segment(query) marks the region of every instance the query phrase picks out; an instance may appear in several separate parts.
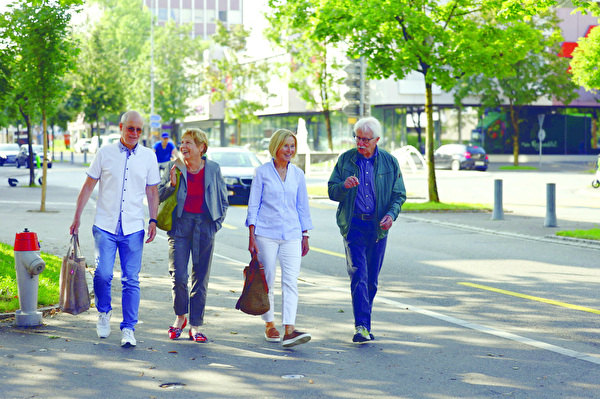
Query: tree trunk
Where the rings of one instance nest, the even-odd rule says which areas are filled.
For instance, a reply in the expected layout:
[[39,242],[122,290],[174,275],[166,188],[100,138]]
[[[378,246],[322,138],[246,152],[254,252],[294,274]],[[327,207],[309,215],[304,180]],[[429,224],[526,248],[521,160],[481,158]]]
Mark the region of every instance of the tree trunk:
[[19,110],[24,119],[27,129],[27,137],[28,142],[27,142],[29,154],[28,161],[28,166],[33,166],[29,170],[30,179],[29,186],[35,186],[35,179],[33,159],[32,144],[31,124],[29,115],[25,113],[23,107],[19,104]]
[[238,146],[241,146],[241,119],[238,118],[236,121],[236,142]]
[[46,210],[45,206],[46,196],[46,192],[47,184],[46,186],[47,172],[47,162],[48,146],[47,123],[46,115],[44,107],[42,108],[42,124],[43,132],[42,130],[43,144],[43,151],[42,158],[43,162],[42,173],[42,188],[40,212],[45,212]]
[[325,118],[326,129],[327,133],[328,145],[329,150],[333,151],[332,131],[331,124],[331,119],[330,110],[328,109],[324,109],[323,114]]
[[519,135],[519,109],[511,105],[510,108],[510,115],[511,123],[513,127],[513,159],[514,157],[513,164],[515,166],[519,166],[519,144],[520,140]]
[[426,156],[428,167],[428,187],[429,201],[434,202],[440,202],[438,194],[435,172],[434,149],[434,127],[433,118],[432,95],[432,83],[426,83],[426,98],[425,105],[427,118],[426,137]]

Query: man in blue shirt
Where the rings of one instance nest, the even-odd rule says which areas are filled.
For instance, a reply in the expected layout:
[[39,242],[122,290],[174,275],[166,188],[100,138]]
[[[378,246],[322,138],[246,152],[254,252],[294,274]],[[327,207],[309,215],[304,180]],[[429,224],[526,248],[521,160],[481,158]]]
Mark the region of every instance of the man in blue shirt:
[[153,149],[156,154],[157,160],[161,168],[177,156],[177,151],[175,146],[173,142],[169,138],[169,134],[166,132],[162,132],[162,140],[158,141],[154,144]]
[[383,262],[388,232],[397,217],[406,198],[406,192],[398,162],[391,154],[377,147],[381,132],[380,122],[371,116],[359,120],[354,127],[354,137],[358,147],[341,154],[328,182],[328,193],[331,200],[339,202],[337,214],[337,223],[344,240],[348,273],[351,280],[351,292],[355,325],[355,332],[353,342],[363,343],[374,339],[371,329],[371,316],[373,301],[377,291],[378,277]]

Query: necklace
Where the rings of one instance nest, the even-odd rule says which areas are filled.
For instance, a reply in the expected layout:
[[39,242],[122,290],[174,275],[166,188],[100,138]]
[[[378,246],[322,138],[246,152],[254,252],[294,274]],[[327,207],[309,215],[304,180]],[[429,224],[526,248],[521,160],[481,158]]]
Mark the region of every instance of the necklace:
[[188,172],[192,174],[196,174],[197,173],[202,169],[203,165],[203,163],[201,159],[200,165],[194,170],[193,171],[189,165],[187,165]]

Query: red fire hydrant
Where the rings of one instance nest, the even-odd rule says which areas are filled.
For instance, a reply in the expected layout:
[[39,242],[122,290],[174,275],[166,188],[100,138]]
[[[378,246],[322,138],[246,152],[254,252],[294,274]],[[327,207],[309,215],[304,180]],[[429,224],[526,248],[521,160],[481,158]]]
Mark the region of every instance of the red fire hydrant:
[[25,228],[24,232],[16,234],[14,249],[14,256],[19,295],[19,301],[20,309],[16,311],[15,318],[15,325],[24,327],[33,326],[37,326],[42,324],[42,313],[37,310],[39,275],[45,268],[45,262],[40,256],[40,248],[37,234],[29,231]]

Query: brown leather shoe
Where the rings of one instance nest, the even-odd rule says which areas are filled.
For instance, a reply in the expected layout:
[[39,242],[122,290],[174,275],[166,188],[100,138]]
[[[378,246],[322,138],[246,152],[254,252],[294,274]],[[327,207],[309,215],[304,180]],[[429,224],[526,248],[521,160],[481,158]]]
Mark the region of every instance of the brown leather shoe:
[[265,330],[265,337],[266,341],[271,342],[278,342],[282,339],[281,338],[279,331],[274,327],[272,327]]
[[290,334],[284,336],[282,343],[282,347],[290,347],[308,342],[311,338],[310,334],[302,332],[295,330]]

